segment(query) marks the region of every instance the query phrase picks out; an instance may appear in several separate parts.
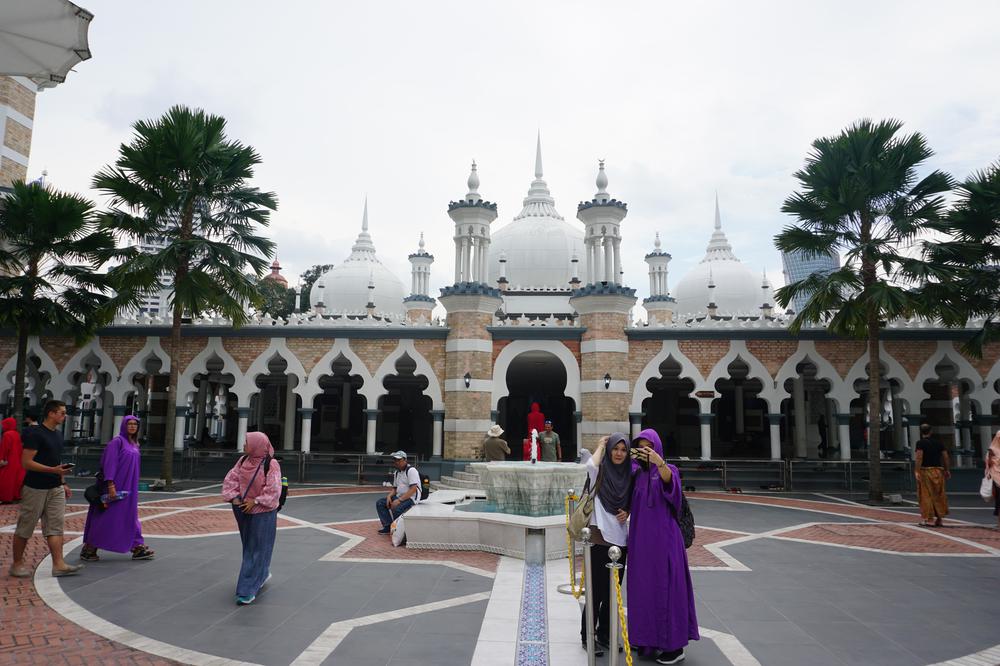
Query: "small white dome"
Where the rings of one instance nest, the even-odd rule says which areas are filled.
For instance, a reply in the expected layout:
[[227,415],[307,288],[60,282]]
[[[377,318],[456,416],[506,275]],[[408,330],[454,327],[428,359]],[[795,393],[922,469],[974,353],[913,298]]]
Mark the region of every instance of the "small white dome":
[[[721,227],[721,218],[716,200],[715,229],[707,248],[705,257],[681,279],[671,295],[676,299],[676,312],[680,314],[692,314],[706,311],[710,302],[715,302],[719,315],[746,314],[758,313],[765,300],[773,305],[774,301],[769,285],[766,290],[762,288],[763,280],[737,259]],[[716,286],[709,287],[710,280]]]
[[[398,277],[382,264],[376,255],[374,245],[368,232],[366,200],[361,232],[352,248],[351,255],[340,264],[335,266],[317,279],[310,293],[310,304],[313,308],[322,301],[326,314],[345,312],[351,314],[364,314],[369,300],[373,300],[377,314],[403,315],[404,286]],[[369,290],[369,283],[375,286]]]

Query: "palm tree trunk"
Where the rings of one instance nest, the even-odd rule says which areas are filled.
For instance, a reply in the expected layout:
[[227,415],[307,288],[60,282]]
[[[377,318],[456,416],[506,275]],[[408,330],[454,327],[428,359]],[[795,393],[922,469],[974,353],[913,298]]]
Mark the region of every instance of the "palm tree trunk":
[[173,466],[174,442],[176,426],[176,410],[178,399],[178,390],[180,367],[182,308],[180,303],[175,302],[173,308],[173,316],[170,343],[170,372],[167,403],[167,415],[163,448],[162,477],[168,486],[172,484],[173,479],[172,472]]
[[869,316],[868,354],[869,370],[869,399],[868,438],[869,464],[869,499],[873,502],[883,502],[880,460],[881,400],[880,394],[881,374],[879,348],[879,324],[877,316]]
[[14,401],[12,416],[16,419],[18,431],[20,430],[23,419],[24,408],[23,407],[25,392],[27,357],[28,335],[27,321],[23,318],[18,326],[18,335],[17,354],[15,374]]

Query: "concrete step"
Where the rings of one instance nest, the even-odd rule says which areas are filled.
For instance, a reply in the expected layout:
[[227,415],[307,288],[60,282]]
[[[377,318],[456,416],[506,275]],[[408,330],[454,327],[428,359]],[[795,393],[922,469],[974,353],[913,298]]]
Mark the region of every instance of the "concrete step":
[[457,479],[478,482],[480,481],[480,475],[476,473],[463,471],[455,471],[452,476]]
[[481,484],[477,481],[471,481],[462,479],[458,479],[454,477],[443,475],[436,485],[440,488],[455,489],[479,489]]

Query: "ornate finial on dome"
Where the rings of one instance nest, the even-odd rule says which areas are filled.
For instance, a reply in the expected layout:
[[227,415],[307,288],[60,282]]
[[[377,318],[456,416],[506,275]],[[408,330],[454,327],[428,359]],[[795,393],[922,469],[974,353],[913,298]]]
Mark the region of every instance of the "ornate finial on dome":
[[659,233],[658,230],[655,234],[654,247],[657,252],[660,251],[661,247],[661,242]]
[[734,254],[726,236],[722,228],[718,194],[716,191],[715,213],[714,230],[709,242],[703,262],[727,260],[738,261]]
[[364,207],[362,225],[362,231],[368,231],[368,207],[367,194],[364,201]]
[[715,203],[715,222],[714,226],[715,230],[721,230],[722,227],[721,222],[721,216],[720,212],[718,192],[716,192]]
[[536,150],[535,170],[534,174],[536,179],[542,179],[543,175],[542,158],[540,138],[540,128],[537,133]]
[[477,171],[477,163],[473,160],[469,177],[468,176],[467,184],[469,188],[469,191],[466,196],[467,200],[474,203],[483,200],[478,192],[478,188],[480,184],[480,180]]
[[425,247],[424,233],[422,231],[420,234],[420,238],[418,243],[418,247],[421,252],[423,252]]
[[607,202],[610,198],[606,188],[608,185],[608,179],[605,170],[605,161],[602,159],[599,160],[599,171],[596,178],[596,184],[598,188],[598,191],[595,195],[595,199],[601,202]]
[[362,229],[357,238],[355,243],[352,247],[352,254],[348,261],[356,258],[355,253],[364,252],[374,254],[375,248],[368,230],[368,203],[366,195],[364,203],[362,225]]

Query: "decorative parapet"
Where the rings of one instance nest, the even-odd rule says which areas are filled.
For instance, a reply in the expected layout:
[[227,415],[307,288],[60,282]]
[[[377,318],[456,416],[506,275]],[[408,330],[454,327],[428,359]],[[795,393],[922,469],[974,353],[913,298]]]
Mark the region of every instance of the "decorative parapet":
[[478,200],[469,200],[453,201],[449,202],[448,209],[449,212],[456,209],[465,208],[482,208],[496,212],[498,204],[480,199]]
[[403,303],[420,302],[425,302],[433,306],[436,302],[435,298],[426,295],[420,294],[411,294],[403,299]]
[[625,202],[614,199],[610,199],[606,201],[602,201],[595,199],[588,201],[583,201],[578,204],[578,212],[581,211],[592,208],[604,207],[617,208],[627,212],[627,203]]
[[596,284],[589,284],[578,289],[573,295],[573,300],[585,296],[603,296],[601,295],[634,297],[636,289],[612,283],[598,283]]
[[488,296],[497,298],[501,298],[502,294],[500,290],[482,283],[470,282],[463,282],[441,288],[441,297],[461,295],[459,296],[466,296],[470,295],[477,296]]

